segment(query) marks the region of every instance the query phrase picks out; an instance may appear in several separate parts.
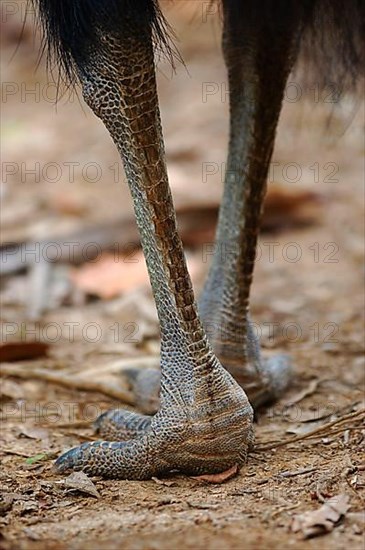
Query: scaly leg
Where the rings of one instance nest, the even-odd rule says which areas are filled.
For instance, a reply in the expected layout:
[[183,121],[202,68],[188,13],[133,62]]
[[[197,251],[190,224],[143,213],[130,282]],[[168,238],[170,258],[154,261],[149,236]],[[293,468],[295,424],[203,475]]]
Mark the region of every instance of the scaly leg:
[[[290,380],[291,367],[287,357],[278,356],[266,361],[261,358],[259,344],[252,328],[249,316],[249,296],[253,272],[263,199],[266,191],[266,182],[286,80],[297,54],[302,22],[301,3],[275,2],[248,0],[244,4],[239,0],[223,0],[224,23],[223,49],[228,75],[230,94],[230,139],[224,190],[217,228],[215,252],[205,286],[199,301],[199,312],[214,351],[224,367],[229,371],[244,389],[253,407],[257,407],[280,396]],[[157,401],[158,387],[158,376],[150,371],[141,372],[132,383],[136,394],[138,407],[145,412],[151,412],[151,408]]]
[[[161,404],[158,412],[142,430],[131,430],[137,437],[129,441],[87,443],[67,452],[55,462],[59,472],[71,468],[93,474],[116,478],[143,479],[176,469],[189,474],[218,473],[245,462],[248,449],[252,441],[252,410],[245,393],[218,361],[211,348],[199,319],[181,242],[177,232],[175,215],[167,177],[157,97],[150,21],[143,10],[136,15],[133,3],[126,4],[123,13],[123,29],[119,32],[116,24],[118,15],[111,11],[116,4],[100,3],[101,10],[92,21],[94,27],[88,30],[89,40],[85,40],[71,53],[77,66],[85,100],[107,127],[122,157],[131,193],[161,328]],[[139,417],[135,423],[141,427]]]
[[201,317],[214,350],[223,365],[234,377],[245,390],[251,403],[255,407],[278,397],[289,382],[291,369],[287,357],[280,356],[265,362],[260,355],[259,344],[252,328],[249,315],[249,297],[255,259],[262,207],[266,189],[266,182],[285,85],[297,52],[300,34],[300,3],[277,2],[272,4],[272,13],[257,3],[249,1],[243,4],[238,0],[223,0],[224,21],[223,50],[228,73],[230,96],[230,139],[224,190],[217,228],[215,253],[199,304]]

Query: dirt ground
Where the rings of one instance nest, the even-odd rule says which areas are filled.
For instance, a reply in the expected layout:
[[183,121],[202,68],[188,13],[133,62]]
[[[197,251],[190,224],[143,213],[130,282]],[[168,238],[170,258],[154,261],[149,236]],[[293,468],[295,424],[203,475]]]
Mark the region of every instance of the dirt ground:
[[[55,108],[53,87],[49,85],[43,60],[36,71],[38,40],[28,23],[15,53],[25,3],[3,2],[2,10],[2,248],[13,243],[5,257],[1,290],[2,352],[1,419],[1,549],[205,549],[364,548],[364,443],[363,222],[363,105],[347,95],[340,104],[333,100],[333,89],[303,88],[293,76],[287,90],[269,182],[270,190],[279,189],[276,210],[268,200],[265,230],[260,239],[251,310],[265,356],[286,351],[293,359],[296,377],[283,399],[257,414],[256,447],[238,476],[220,486],[179,475],[143,482],[94,480],[98,497],[80,491],[51,470],[54,458],[67,448],[94,438],[91,423],[101,411],[119,406],[118,391],[132,402],[128,386],[120,371],[132,364],[144,367],[158,361],[158,327],[144,264],[137,245],[128,252],[129,243],[136,241],[131,204],[115,150],[103,126],[67,89]],[[186,67],[178,64],[175,76],[167,62],[161,60],[158,73],[162,114],[171,184],[177,208],[191,219],[186,238],[188,258],[197,294],[207,271],[212,228],[199,232],[197,207],[206,212],[219,202],[226,150],[228,104],[225,72],[219,46],[220,27],[216,14],[207,13],[206,2],[185,2],[167,6],[168,16],[176,28]],[[113,279],[105,265],[105,253],[89,262],[84,242],[83,256],[76,261],[69,257],[49,263],[42,261],[39,242],[79,242],[84,227],[118,228],[122,217],[129,232],[122,236],[123,253],[114,254],[120,263]],[[329,498],[347,494],[349,507],[330,532],[309,540],[292,528],[295,515],[319,509]],[[27,242],[20,269],[10,267],[15,247]],[[41,350],[24,346],[28,342],[43,342],[49,345],[45,358]],[[305,205],[299,216],[293,205],[297,199]],[[13,359],[9,354],[9,342],[17,343]],[[27,261],[36,249],[36,262]]]

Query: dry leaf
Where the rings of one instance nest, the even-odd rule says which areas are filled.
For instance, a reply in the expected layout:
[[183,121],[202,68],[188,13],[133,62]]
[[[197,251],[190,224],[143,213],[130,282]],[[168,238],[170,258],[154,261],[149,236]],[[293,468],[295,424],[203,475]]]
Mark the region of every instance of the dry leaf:
[[83,493],[88,494],[99,499],[100,495],[91,479],[83,472],[74,472],[64,480],[64,484],[68,487],[79,491]]
[[276,183],[269,186],[268,193],[265,200],[262,224],[262,229],[269,232],[285,230],[291,228],[306,226],[315,224],[319,220],[321,213],[321,208],[323,201],[323,197],[317,193],[305,190],[291,189]]
[[0,398],[2,401],[22,399],[25,397],[25,393],[23,387],[17,383],[11,380],[6,379],[2,381],[0,387]]
[[304,435],[321,426],[325,424],[323,421],[317,421],[319,422],[313,421],[315,422],[309,422],[301,424],[292,424],[286,431],[285,429],[285,433],[298,435]]
[[100,297],[105,299],[109,299],[138,286],[146,285],[148,282],[147,270],[142,251],[140,250],[133,250],[130,255],[126,257],[116,256],[110,253],[105,253],[95,262],[86,264],[74,270],[72,275],[72,279],[75,285],[83,291]]
[[0,345],[0,361],[3,362],[20,361],[18,360],[34,359],[46,356],[49,348],[48,344],[41,342],[10,342],[5,344]]
[[30,439],[43,440],[43,441],[48,439],[48,431],[45,429],[32,426],[21,425],[20,428],[19,433]]
[[[87,263],[80,267],[73,270],[71,277],[75,285],[80,289],[87,293],[106,299],[111,299],[123,293],[139,287],[148,285],[148,274],[144,257],[142,251],[134,248],[128,256],[116,256],[110,253],[103,253],[98,261],[91,263]],[[201,263],[192,255],[187,258],[188,267],[193,280],[201,273]]]
[[221,484],[235,476],[238,472],[238,465],[236,464],[224,472],[216,474],[205,474],[198,476],[191,476],[195,479],[200,481],[204,481],[208,483],[217,484]]
[[319,509],[312,511],[308,511],[294,516],[291,528],[292,532],[301,532],[304,538],[307,538],[320,535],[332,531],[338,521],[345,515],[349,508],[349,497],[345,493],[331,498],[322,505]]

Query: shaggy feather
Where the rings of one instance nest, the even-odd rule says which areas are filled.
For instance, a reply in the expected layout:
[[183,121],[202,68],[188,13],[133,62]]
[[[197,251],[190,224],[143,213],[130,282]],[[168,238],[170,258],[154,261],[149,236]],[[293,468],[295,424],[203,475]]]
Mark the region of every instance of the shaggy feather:
[[135,27],[137,34],[141,28],[150,28],[156,52],[167,55],[173,67],[175,58],[180,58],[172,40],[173,32],[160,11],[157,0],[29,0],[36,6],[43,33],[43,49],[47,55],[47,61],[56,63],[62,75],[70,82],[74,82],[77,78],[77,74],[80,66],[90,50],[95,49],[99,39],[99,30],[121,37],[126,30]]
[[[265,32],[265,27],[280,33],[282,25],[288,23],[288,12],[301,18],[300,33],[300,52],[311,69],[309,77],[323,87],[330,82],[343,86],[353,86],[364,69],[365,4],[362,0],[213,0],[225,2],[238,20],[249,15],[249,19],[257,22],[258,32]],[[68,81],[74,82],[78,70],[89,50],[97,46],[98,30],[109,32],[122,36],[126,29],[135,26],[137,33],[140,28],[150,27],[156,49],[167,54],[172,63],[176,57],[180,59],[171,39],[171,30],[160,10],[157,0],[29,0],[38,7],[38,11],[44,34],[44,47],[48,53],[48,59],[55,60]],[[297,9],[293,10],[293,2],[297,2]]]

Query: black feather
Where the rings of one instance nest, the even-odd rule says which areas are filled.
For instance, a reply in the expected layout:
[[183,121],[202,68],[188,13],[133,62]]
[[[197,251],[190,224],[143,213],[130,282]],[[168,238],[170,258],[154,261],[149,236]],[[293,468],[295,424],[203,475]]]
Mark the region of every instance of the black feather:
[[364,76],[365,60],[365,0],[316,0],[306,23],[302,39],[301,50],[302,57],[305,64],[306,80],[311,80],[321,87],[331,83],[335,84],[336,88],[344,90],[354,88],[359,80]]
[[[301,18],[298,25],[301,51],[311,69],[311,78],[324,87],[329,82],[345,85],[355,83],[364,68],[365,5],[364,0],[225,0],[228,9],[232,11],[239,24],[240,18],[247,18],[257,24],[257,32],[265,32],[266,27],[275,37],[275,32],[279,32],[283,25],[291,23],[290,17]],[[79,68],[88,52],[97,46],[98,36],[98,29],[120,36],[133,25],[137,31],[142,28],[150,28],[156,49],[166,52],[172,62],[177,53],[171,40],[171,29],[161,13],[157,0],[29,0],[37,6],[44,33],[44,46],[48,52],[48,58],[55,60],[69,81],[74,81]]]
[[74,82],[77,77],[78,71],[89,51],[96,48],[98,40],[98,31],[102,30],[106,33],[111,33],[116,36],[121,36],[133,26],[138,34],[141,28],[150,29],[156,52],[163,52],[174,65],[174,58],[180,57],[170,37],[174,34],[160,11],[157,0],[29,0],[36,6],[43,33],[43,49],[47,54],[47,60],[56,63],[61,73],[70,82]]

